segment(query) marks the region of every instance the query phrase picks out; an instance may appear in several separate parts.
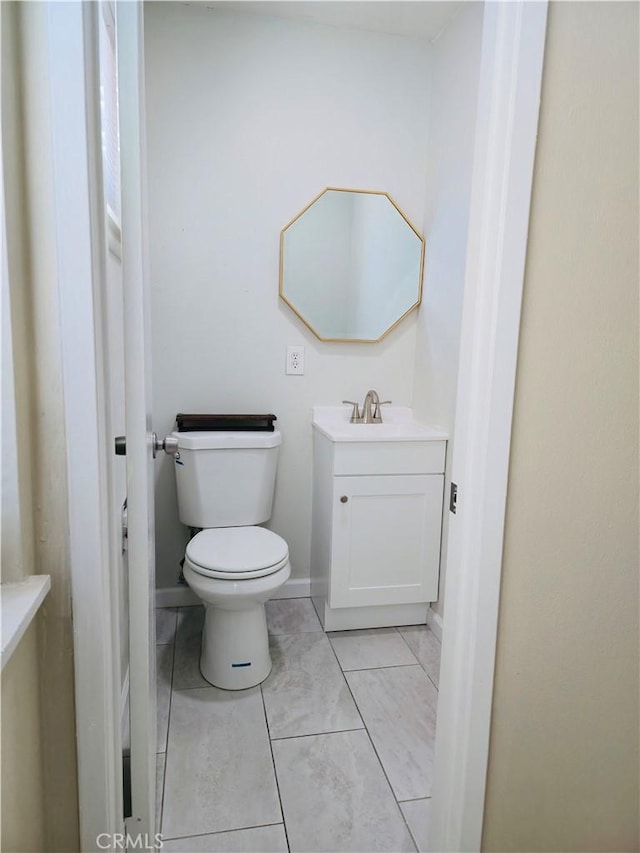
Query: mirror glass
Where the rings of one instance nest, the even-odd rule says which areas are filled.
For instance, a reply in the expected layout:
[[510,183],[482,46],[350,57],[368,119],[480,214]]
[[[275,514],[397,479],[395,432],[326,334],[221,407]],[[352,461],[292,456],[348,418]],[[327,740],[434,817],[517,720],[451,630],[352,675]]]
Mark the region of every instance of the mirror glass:
[[421,297],[424,245],[422,238],[386,193],[328,188],[315,199],[282,230],[281,237],[280,275],[280,296],[319,339],[328,340],[373,342],[380,340],[407,314],[419,305]]

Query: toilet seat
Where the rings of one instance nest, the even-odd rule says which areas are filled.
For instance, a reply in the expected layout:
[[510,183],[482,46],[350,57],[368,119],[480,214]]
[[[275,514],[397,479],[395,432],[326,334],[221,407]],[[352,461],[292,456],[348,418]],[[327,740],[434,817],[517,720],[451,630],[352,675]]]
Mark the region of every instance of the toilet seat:
[[289,558],[287,542],[275,533],[262,527],[250,526],[207,529],[197,534],[188,544],[186,550],[186,559],[193,570],[206,577],[238,581],[243,579],[260,578],[274,573],[287,565]]

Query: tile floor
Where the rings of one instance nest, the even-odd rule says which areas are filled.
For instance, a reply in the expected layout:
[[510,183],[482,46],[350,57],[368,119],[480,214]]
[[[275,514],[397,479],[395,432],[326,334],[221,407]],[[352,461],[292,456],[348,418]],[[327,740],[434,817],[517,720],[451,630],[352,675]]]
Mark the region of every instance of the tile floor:
[[424,851],[430,799],[440,653],[440,643],[426,625],[324,634],[310,599],[284,599],[266,603],[273,662],[273,672],[261,686],[233,693],[210,686],[199,673],[199,649],[203,620],[202,606],[157,610],[158,735],[157,748],[157,813],[165,853],[299,853]]

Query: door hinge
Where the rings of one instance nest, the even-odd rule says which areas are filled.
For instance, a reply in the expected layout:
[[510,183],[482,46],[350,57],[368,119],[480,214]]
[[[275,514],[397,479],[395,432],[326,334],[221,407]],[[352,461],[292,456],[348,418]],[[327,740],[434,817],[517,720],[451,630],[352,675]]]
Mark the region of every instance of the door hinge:
[[457,501],[458,489],[457,484],[451,481],[450,488],[450,493],[449,510],[452,514],[456,514],[457,510]]

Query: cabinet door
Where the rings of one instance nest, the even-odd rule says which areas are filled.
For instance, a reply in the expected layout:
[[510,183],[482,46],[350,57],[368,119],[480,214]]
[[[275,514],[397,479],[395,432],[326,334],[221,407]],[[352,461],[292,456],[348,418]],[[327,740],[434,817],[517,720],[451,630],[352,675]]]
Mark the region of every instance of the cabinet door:
[[329,605],[333,607],[362,606],[436,601],[437,595],[443,492],[443,475],[378,476],[335,477],[333,492],[333,538]]

